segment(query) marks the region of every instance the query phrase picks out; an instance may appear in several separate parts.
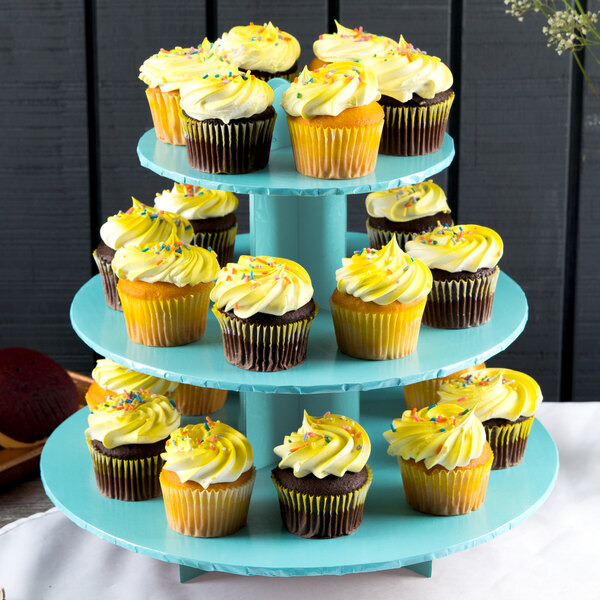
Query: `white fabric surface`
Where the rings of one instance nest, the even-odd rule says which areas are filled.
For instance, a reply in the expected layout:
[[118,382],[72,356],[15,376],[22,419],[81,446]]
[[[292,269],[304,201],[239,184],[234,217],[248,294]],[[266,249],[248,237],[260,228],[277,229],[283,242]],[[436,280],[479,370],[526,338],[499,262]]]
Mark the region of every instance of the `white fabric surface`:
[[594,554],[596,540],[600,535],[600,444],[597,440],[600,420],[600,403],[546,404],[540,407],[538,417],[552,435],[559,449],[560,469],[557,484],[549,499],[535,514],[512,530],[483,545],[434,561],[432,578],[425,578],[406,569],[353,575],[297,578],[244,577],[220,573],[209,573],[180,585],[178,566],[133,553],[102,540],[78,527],[55,509],[10,524],[0,530],[0,587],[5,588],[6,600],[61,599],[112,600],[197,599],[208,593],[219,599],[280,597],[289,600],[317,597],[384,598],[487,600],[504,599],[587,599],[600,598]]

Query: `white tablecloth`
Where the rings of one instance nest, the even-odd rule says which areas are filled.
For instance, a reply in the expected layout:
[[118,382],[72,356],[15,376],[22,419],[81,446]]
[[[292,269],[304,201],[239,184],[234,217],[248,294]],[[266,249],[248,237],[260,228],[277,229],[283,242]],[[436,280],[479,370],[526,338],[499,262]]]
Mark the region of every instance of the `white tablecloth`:
[[194,599],[210,594],[218,600],[267,597],[304,600],[311,597],[348,598],[473,599],[600,599],[599,570],[595,563],[596,545],[600,530],[600,403],[546,404],[540,407],[538,417],[554,438],[560,453],[560,470],[556,486],[549,499],[534,515],[511,531],[483,545],[433,561],[433,577],[429,579],[405,569],[362,574],[298,578],[243,577],[220,573],[209,573],[180,585],[178,566],[133,553],[111,544],[79,528],[55,509],[10,524],[0,530],[0,586],[6,591],[6,600],[101,599],[119,600]]

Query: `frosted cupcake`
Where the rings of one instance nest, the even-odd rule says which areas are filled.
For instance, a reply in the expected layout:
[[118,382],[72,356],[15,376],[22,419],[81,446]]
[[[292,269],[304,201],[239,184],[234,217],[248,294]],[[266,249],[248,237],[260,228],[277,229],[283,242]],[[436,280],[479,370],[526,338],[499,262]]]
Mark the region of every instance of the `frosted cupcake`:
[[431,231],[438,225],[453,225],[449,207],[443,189],[431,180],[409,185],[368,194],[365,201],[368,217],[366,225],[370,246],[378,250],[390,241],[391,237],[395,234],[401,248],[405,250],[405,243],[418,235]]
[[298,431],[285,436],[283,444],[273,449],[281,459],[278,465],[272,472],[272,479],[277,490],[283,523],[290,533],[307,538],[333,538],[351,534],[362,522],[365,499],[372,480],[372,472],[367,463],[371,449],[370,440],[365,430],[356,422],[344,416],[327,413],[320,417],[309,416],[305,410],[302,425]]

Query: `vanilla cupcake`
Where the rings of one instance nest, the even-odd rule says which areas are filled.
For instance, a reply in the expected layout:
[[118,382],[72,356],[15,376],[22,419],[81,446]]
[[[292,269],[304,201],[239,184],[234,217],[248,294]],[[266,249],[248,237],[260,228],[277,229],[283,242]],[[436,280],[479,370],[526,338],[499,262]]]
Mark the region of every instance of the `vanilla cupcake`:
[[368,217],[366,224],[370,247],[379,249],[390,241],[391,237],[395,234],[401,248],[405,250],[405,243],[418,235],[431,231],[438,225],[453,225],[449,207],[443,189],[431,180],[419,183],[407,185],[383,191],[379,191],[368,194],[365,201]]

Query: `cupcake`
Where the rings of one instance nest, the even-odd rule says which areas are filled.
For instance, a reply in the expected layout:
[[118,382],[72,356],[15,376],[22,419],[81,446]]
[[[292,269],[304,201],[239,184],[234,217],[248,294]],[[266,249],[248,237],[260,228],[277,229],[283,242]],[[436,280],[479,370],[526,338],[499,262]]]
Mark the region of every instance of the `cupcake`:
[[164,243],[122,248],[117,251],[111,266],[118,278],[117,288],[122,305],[128,334],[133,341],[148,346],[176,346],[186,344],[201,338],[205,331],[210,291],[218,271],[218,264],[215,253],[203,248],[191,246],[171,238]]
[[371,449],[370,440],[365,430],[356,422],[344,416],[327,413],[321,417],[311,417],[305,411],[301,429],[285,437],[283,444],[275,447],[274,451],[281,459],[277,466],[272,472],[272,479],[277,491],[283,524],[293,534],[307,538],[333,538],[348,535],[357,529],[362,522],[365,499],[372,480],[372,472],[367,463]]
[[276,113],[273,107],[274,93],[269,85],[249,72],[241,73],[234,68],[226,74],[216,73],[195,78],[181,87],[180,116],[186,144],[189,163],[194,168],[204,172],[232,174],[256,171],[264,168],[268,163]]
[[218,50],[205,38],[201,46],[188,48],[176,47],[170,50],[162,49],[157,53],[147,59],[140,68],[139,78],[148,85],[146,92],[151,112],[157,139],[164,142],[176,145],[186,145],[179,117],[180,85],[195,76],[201,76],[206,73],[221,72],[227,72],[235,67],[222,50]]
[[187,384],[180,384],[177,390],[175,401],[182,414],[191,416],[206,415],[220,410],[225,404],[228,392],[225,390],[203,387]]
[[246,71],[250,70],[255,76],[265,81],[277,77],[292,81],[298,72],[298,60],[300,53],[300,45],[295,37],[281,30],[270,22],[261,26],[251,22],[248,26],[234,26],[230,31],[223,34],[215,44],[223,49],[240,70]]
[[266,372],[284,370],[297,365],[305,359],[310,326],[318,311],[317,305],[312,298],[313,289],[309,275],[303,267],[292,261],[281,258],[242,255],[237,263],[230,263],[219,271],[216,284],[210,296],[214,304],[212,309],[220,324],[223,340],[225,357],[228,362],[243,369]]
[[147,206],[132,197],[132,206],[125,212],[120,211],[107,219],[100,229],[101,242],[93,253],[93,257],[98,267],[101,277],[106,302],[109,307],[118,310],[122,310],[116,287],[116,278],[112,270],[111,265],[116,250],[124,247],[166,241],[172,234],[185,243],[190,243],[193,238],[192,227],[188,221],[176,214],[163,212]]
[[163,395],[169,399],[174,399],[179,383],[173,382],[153,376],[140,373],[125,367],[107,358],[98,359],[91,374],[93,381],[86,394],[85,399],[90,410],[94,410],[97,406],[105,401],[106,396],[111,396],[140,389],[151,394]]
[[207,189],[191,185],[174,183],[173,188],[156,195],[155,202],[155,207],[162,210],[177,214],[187,219],[193,227],[195,245],[216,251],[218,262],[223,266],[232,260],[237,229],[237,220],[234,212],[238,206],[238,199],[232,192]]
[[380,251],[366,248],[350,257],[342,259],[343,266],[336,271],[337,286],[330,299],[330,303],[336,338],[340,351],[352,357],[371,360],[385,360],[403,357],[413,352],[416,348],[422,316],[432,284],[431,272],[423,263],[410,257],[400,249],[395,236]]
[[180,415],[173,401],[163,396],[138,390],[107,397],[104,402],[96,407],[88,418],[88,425],[85,434],[91,456],[98,488],[103,495],[113,499],[133,501],[146,500],[155,497],[160,494],[159,475],[162,465],[161,453],[165,450],[165,443],[170,433],[180,425]]
[[428,154],[439,150],[443,142],[450,110],[454,97],[452,72],[436,57],[430,56],[407,43],[401,38],[398,46],[364,58],[360,62],[373,70],[376,76],[381,97],[380,103],[385,111],[385,118],[380,150],[382,154],[401,156],[411,156]]
[[370,173],[375,169],[384,116],[383,110],[377,101],[380,97],[375,77],[371,70],[352,62],[337,62],[311,72],[305,67],[301,74],[283,94],[281,104],[286,112],[296,170],[304,175],[324,179],[345,179],[361,177]]
[[424,262],[431,270],[433,277],[433,287],[423,317],[424,324],[437,328],[454,329],[466,328],[480,325],[490,321],[496,285],[499,274],[498,263],[503,253],[503,242],[499,235],[490,228],[477,225],[458,225],[451,227],[441,226],[406,243],[406,251],[411,256]]
[[160,480],[168,525],[174,530],[182,534],[197,537],[218,537],[232,534],[242,528],[246,522],[255,476],[253,464],[253,451],[248,441],[240,432],[225,424],[207,418],[205,424],[188,425],[173,432],[162,455],[165,463],[160,475]]
[[445,194],[441,187],[431,180],[421,183],[408,185],[368,194],[366,198],[366,208],[368,215],[366,226],[369,239],[369,243],[372,248],[379,249],[391,240],[395,233],[400,246],[404,251],[406,242],[421,234],[431,231],[438,225],[454,225],[450,213],[450,209],[447,203]]
[[408,505],[420,512],[437,515],[462,515],[477,509],[483,504],[494,454],[486,441],[484,428],[472,410],[451,404],[428,406],[420,410],[405,411],[401,418],[393,420],[392,429],[382,433],[389,445],[387,453],[398,458],[405,495]]
[[498,368],[483,368],[444,382],[437,393],[440,406],[450,402],[472,410],[483,423],[489,443],[494,454],[492,469],[503,469],[517,464],[522,461],[536,410],[542,400],[542,392],[536,381],[524,373],[508,369]]

